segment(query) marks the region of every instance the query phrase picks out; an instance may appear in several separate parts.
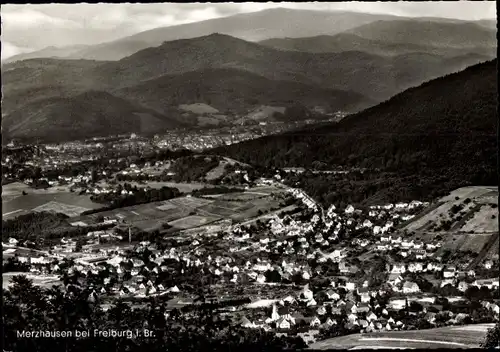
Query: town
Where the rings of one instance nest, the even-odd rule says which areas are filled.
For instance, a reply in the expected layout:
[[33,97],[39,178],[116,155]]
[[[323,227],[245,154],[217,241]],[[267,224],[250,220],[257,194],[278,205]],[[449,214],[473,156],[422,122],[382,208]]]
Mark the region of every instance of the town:
[[[30,160],[16,146],[3,157],[4,179],[24,179],[4,185],[3,244],[4,288],[8,288],[12,277],[22,273],[42,287],[79,285],[90,289],[89,299],[106,309],[116,298],[137,306],[144,300],[157,296],[173,310],[211,301],[220,304],[217,313],[234,324],[249,329],[263,329],[281,336],[299,336],[307,343],[360,332],[403,331],[475,323],[493,323],[499,316],[498,246],[488,245],[498,240],[498,223],[492,220],[498,204],[497,189],[465,188],[450,194],[448,202],[429,203],[416,200],[403,203],[325,208],[300,189],[285,184],[281,175],[302,170],[283,170],[270,177],[264,177],[248,166],[226,158],[174,154],[164,161],[158,149],[149,162],[138,137],[132,136],[126,148],[122,143],[116,150],[135,151],[138,156],[125,158],[99,148],[85,148],[89,159],[80,159],[81,145],[38,148]],[[467,238],[482,237],[484,245],[473,246]],[[485,227],[481,236],[472,234],[478,225]],[[86,161],[94,165],[90,169],[82,166]],[[349,178],[349,171],[338,171]],[[21,161],[26,168],[17,170]],[[189,163],[188,173],[182,163]]]

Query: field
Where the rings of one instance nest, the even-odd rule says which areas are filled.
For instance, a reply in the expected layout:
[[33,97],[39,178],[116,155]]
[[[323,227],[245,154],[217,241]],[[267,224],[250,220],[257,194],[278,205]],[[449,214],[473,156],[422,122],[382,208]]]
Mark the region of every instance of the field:
[[29,273],[10,272],[10,273],[2,273],[3,284],[2,285],[5,290],[10,284],[12,277],[18,275],[25,275],[28,279],[32,280],[34,285],[39,286],[46,288],[50,288],[54,285],[61,285],[62,283],[58,276],[52,275],[36,275]]
[[96,223],[99,216],[108,217],[121,220],[145,230],[151,229],[164,223],[187,216],[189,212],[174,205],[173,207],[168,206],[167,209],[162,210],[166,202],[155,202],[106,211],[84,216],[77,219],[86,223]]
[[207,205],[212,203],[214,201],[205,199],[193,197],[179,197],[181,198],[177,198],[170,200],[171,203],[179,207],[194,209]]
[[279,206],[279,202],[270,197],[266,197],[261,199],[248,200],[243,200],[248,197],[246,193],[235,193],[228,196],[228,198],[233,199],[243,198],[242,201],[226,201],[219,197],[212,203],[201,207],[197,209],[199,213],[218,216],[226,218],[230,218],[239,221],[247,219],[259,215],[259,210],[264,211],[268,211],[273,207],[277,208]]
[[[488,205],[484,205],[480,207],[479,211],[475,213],[473,218],[466,222],[465,225],[458,231],[464,232],[487,233],[498,232],[499,230],[498,222],[496,218],[498,216],[498,208],[493,208]],[[492,218],[493,215],[495,218]]]
[[[443,241],[442,250],[447,249],[452,251],[452,252],[460,250],[461,251],[465,251],[470,250],[476,253],[479,253],[483,247],[490,239],[492,234],[471,234],[455,233],[451,233],[443,237]],[[421,235],[421,239],[425,242],[430,242],[436,235],[432,233],[429,233]]]
[[210,117],[206,116],[197,116],[197,120],[199,125],[201,126],[214,125],[218,125],[224,120],[218,116],[222,116],[220,115],[215,115],[217,116],[211,115]]
[[222,176],[223,176],[225,168],[228,163],[226,160],[222,160],[218,163],[220,164],[208,172],[206,173],[205,178],[209,181],[214,180]]
[[[431,211],[424,210],[424,216],[417,216],[415,220],[411,222],[404,227],[408,232],[417,231],[426,231],[429,223],[438,223],[442,220],[449,219],[448,213],[454,205],[463,204],[465,199],[469,198],[473,201],[463,209],[466,213],[468,209],[475,214],[469,214],[470,220],[466,222],[465,226],[459,227],[459,231],[465,232],[473,228],[476,224],[480,224],[482,228],[491,230],[491,232],[498,231],[498,220],[490,217],[498,211],[491,212],[494,210],[488,205],[475,208],[474,204],[483,204],[486,202],[491,202],[498,203],[498,188],[494,187],[465,187],[457,189],[439,200],[439,206]],[[488,231],[478,231],[481,232],[490,232]]]
[[269,195],[265,193],[255,192],[246,192],[242,193],[233,193],[218,195],[217,199],[222,200],[230,200],[245,201],[249,201],[268,196]]
[[214,108],[209,105],[202,103],[195,103],[193,104],[183,104],[179,105],[179,109],[197,114],[214,114],[219,112],[218,110]]
[[15,182],[7,185],[2,186],[2,201],[5,202],[11,201],[11,200],[20,196],[21,196],[23,191],[27,191],[26,192],[30,190],[29,186],[23,183],[19,182]]
[[168,201],[166,201],[162,204],[158,206],[157,205],[157,209],[164,211],[173,209],[177,208],[175,207],[177,206]]
[[58,193],[46,192],[40,189],[33,193],[30,188],[28,191],[27,189],[28,194],[23,196],[12,197],[12,192],[5,197],[2,193],[2,217],[4,220],[10,218],[33,211],[50,210],[50,209],[55,210],[57,209],[62,210],[70,216],[75,216],[86,210],[98,208],[102,206],[92,202],[89,196],[85,195],[79,195],[75,193],[65,192],[56,192]]
[[[443,241],[441,252],[444,250],[450,250],[451,252],[466,251],[471,251],[490,258],[494,256],[498,256],[498,246],[493,246],[490,251],[485,245],[494,240],[491,236],[497,235],[499,230],[498,221],[498,208],[492,207],[492,204],[498,204],[498,188],[494,187],[466,187],[455,190],[448,195],[442,198],[434,205],[432,205],[416,216],[414,221],[404,225],[404,229],[410,232],[415,231],[414,238],[418,237],[425,242],[432,242],[438,235],[442,237]],[[433,224],[439,224],[444,220],[449,219],[448,213],[455,204],[463,204],[468,197],[471,201],[464,208],[461,212],[463,214],[461,219],[452,223],[450,230],[435,232],[430,229]]]
[[316,349],[355,349],[370,348],[375,345],[378,348],[415,348],[422,349],[445,348],[477,348],[484,339],[487,333],[487,329],[495,324],[474,324],[471,325],[448,327],[423,330],[405,331],[383,332],[364,334],[356,334],[329,339],[312,344],[309,348]]
[[188,229],[190,228],[202,226],[217,220],[221,218],[217,217],[197,216],[196,216],[189,216],[171,222],[168,224],[176,228],[183,229]]
[[165,182],[161,182],[149,181],[145,184],[140,184],[136,182],[128,182],[122,181],[124,182],[117,182],[123,185],[123,184],[128,183],[133,186],[142,187],[150,187],[155,189],[159,189],[163,187],[177,188],[180,192],[189,193],[195,190],[208,187],[215,187],[209,184],[195,183],[185,183]]
[[270,121],[274,120],[273,118],[273,114],[277,112],[282,113],[286,112],[284,107],[270,106],[261,106],[255,109],[242,119],[245,120],[266,121]]
[[70,217],[76,216],[89,209],[83,207],[73,206],[53,201],[52,201],[40,206],[33,209],[34,212],[45,212],[62,213]]
[[[243,221],[258,216],[260,211],[264,212],[279,208],[279,202],[270,196],[264,197],[266,193],[261,192],[257,194],[245,192],[231,194],[232,199],[241,199],[241,201],[226,201],[218,198],[212,199],[207,199],[188,196],[171,199],[167,201],[149,203],[101,212],[72,219],[73,223],[80,221],[91,224],[97,222],[97,218],[101,216],[119,220],[138,228],[147,231],[159,229],[166,223],[180,230],[186,230],[210,224],[220,219]],[[248,196],[259,198],[249,201]]]

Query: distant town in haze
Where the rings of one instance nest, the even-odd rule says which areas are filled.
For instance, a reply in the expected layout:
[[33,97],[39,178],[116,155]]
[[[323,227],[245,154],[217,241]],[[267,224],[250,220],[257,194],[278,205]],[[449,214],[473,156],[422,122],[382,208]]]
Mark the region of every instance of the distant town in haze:
[[4,350],[77,351],[146,349],[150,351],[266,350],[498,348],[500,332],[497,112],[497,30],[495,2],[457,2],[333,3],[59,4],[2,6],[2,213]]

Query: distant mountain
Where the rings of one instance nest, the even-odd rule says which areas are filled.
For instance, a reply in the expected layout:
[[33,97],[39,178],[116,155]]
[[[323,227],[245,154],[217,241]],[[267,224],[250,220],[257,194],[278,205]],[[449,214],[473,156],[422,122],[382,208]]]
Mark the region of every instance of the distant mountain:
[[178,74],[210,68],[231,68],[245,70],[275,80],[298,82],[323,88],[357,92],[372,99],[381,101],[407,88],[421,83],[429,79],[461,70],[470,65],[489,59],[489,57],[465,55],[451,60],[425,53],[413,53],[392,57],[383,57],[355,51],[336,53],[310,53],[278,50],[222,34],[212,34],[204,37],[167,42],[158,47],[149,48],[116,62],[107,62],[99,66],[92,72],[92,76],[99,77],[101,83],[110,86],[120,87],[132,86],[141,81],[157,78],[166,74]]
[[[97,60],[119,60],[140,50],[160,45],[165,41],[193,38],[203,36],[210,33],[222,33],[250,41],[257,41],[277,37],[299,37],[339,33],[352,28],[379,20],[398,19],[396,16],[336,11],[318,11],[279,8],[250,13],[239,14],[231,16],[192,23],[154,29],[143,32],[118,40],[90,46],[77,52],[61,50],[61,57]],[[31,58],[34,56],[17,55],[16,59]],[[38,55],[47,55],[42,52]]]
[[497,20],[494,20],[484,19],[482,20],[476,21],[477,24],[486,28],[497,30]]
[[77,45],[73,46],[57,47],[52,46],[39,50],[27,53],[24,53],[12,56],[2,61],[2,64],[24,60],[32,59],[37,58],[64,58],[73,57],[75,53],[85,48],[90,47],[87,45]]
[[367,39],[372,40],[382,41],[386,43],[394,43],[463,49],[482,47],[487,48],[496,48],[497,44],[496,37],[496,30],[481,25],[475,22],[465,22],[457,23],[426,21],[400,20],[391,20],[389,21],[378,21],[367,24],[351,29],[345,32]]
[[[29,136],[50,133],[50,129],[38,127],[37,121],[43,121],[50,127],[50,119],[54,118],[56,127],[60,122],[60,116],[75,109],[77,115],[88,109],[91,116],[98,116],[104,107],[105,95],[95,99],[96,109],[90,108],[91,102],[82,101],[82,94],[89,91],[107,92],[116,106],[122,103],[125,115],[132,116],[127,111],[154,111],[160,120],[168,116],[168,122],[182,121],[190,127],[197,127],[200,122],[192,106],[186,110],[193,112],[188,118],[179,105],[205,104],[202,110],[207,111],[215,109],[230,117],[244,116],[262,106],[287,107],[291,105],[302,104],[310,108],[318,106],[332,110],[356,111],[384,100],[409,87],[419,85],[424,81],[463,69],[468,66],[486,60],[484,56],[472,54],[446,58],[428,53],[411,53],[389,57],[354,51],[335,53],[313,53],[278,50],[225,35],[213,34],[203,37],[167,42],[157,47],[151,47],[118,61],[105,61],[58,59],[33,59],[5,64],[2,68],[3,94],[2,111],[13,122],[6,132]],[[75,132],[78,136],[96,132],[85,128]],[[103,133],[114,130],[103,127]],[[82,121],[90,121],[82,115]]]
[[[498,184],[497,167],[498,145],[497,130],[497,60],[469,67],[462,72],[445,76],[410,89],[381,104],[345,118],[339,124],[325,124],[296,132],[262,138],[217,149],[209,152],[225,155],[240,161],[269,168],[275,167],[298,166],[311,167],[315,161],[324,163],[330,167],[345,165],[374,168],[396,173],[398,178],[392,186],[387,183],[381,191],[386,201],[393,194],[402,192],[408,196],[429,195],[431,191],[445,192],[458,187],[471,184]],[[386,182],[378,179],[378,184],[375,189]]]
[[183,125],[152,110],[146,109],[105,92],[93,91],[88,91],[84,93],[69,97],[54,97],[33,101],[9,113],[2,118],[2,132],[5,138],[15,138],[21,140],[33,141],[39,139],[43,141],[64,141],[124,133],[139,132],[145,133],[163,131],[173,127],[178,127]]
[[226,68],[206,69],[174,75],[167,75],[140,83],[134,86],[125,88],[115,91],[115,94],[161,112],[181,104],[205,103],[222,112],[244,114],[255,107],[263,105],[281,106],[285,107],[299,103],[312,109],[316,106],[322,106],[332,111],[358,111],[375,103],[374,101],[357,93],[339,90],[325,89],[315,86],[296,82],[273,80],[242,70]]
[[392,56],[418,52],[436,55],[445,57],[460,56],[467,53],[473,53],[486,56],[493,58],[496,56],[496,46],[486,47],[469,47],[465,53],[463,48],[455,48],[404,43],[394,43],[381,40],[374,40],[368,39],[349,33],[341,33],[333,36],[325,35],[312,37],[298,38],[274,38],[258,42],[260,44],[283,50],[290,50],[317,53],[333,52],[337,53],[347,51],[360,51],[376,55],[390,55]]
[[[212,33],[221,33],[249,41],[259,41],[275,38],[296,38],[311,37],[323,35],[333,35],[352,30],[351,34],[357,34],[356,28],[361,27],[360,31],[370,31],[370,24],[387,22],[389,27],[394,26],[392,33],[402,29],[395,23],[400,22],[412,23],[411,27],[405,26],[404,30],[409,32],[407,36],[411,37],[411,33],[415,33],[415,37],[422,36],[418,29],[422,25],[432,31],[444,36],[444,40],[449,36],[460,37],[464,32],[471,31],[473,36],[476,31],[480,37],[483,33],[477,32],[477,28],[486,30],[488,38],[492,35],[495,40],[496,21],[492,20],[485,20],[473,22],[442,18],[411,18],[378,14],[372,14],[341,11],[318,11],[277,8],[257,12],[241,14],[192,23],[153,29],[120,39],[95,45],[83,45],[76,51],[74,47],[48,48],[33,53],[17,55],[5,61],[8,62],[37,57],[53,57],[96,60],[118,60],[150,47],[156,47],[167,41],[200,37]],[[366,39],[385,40],[380,31],[380,25],[376,25],[373,38],[359,34]],[[415,44],[412,37],[409,42],[403,38],[397,43],[404,44]],[[422,38],[419,44],[428,45],[434,45]],[[423,38],[427,37],[424,29]],[[447,29],[440,29],[444,25]],[[472,35],[465,33],[465,37]],[[417,32],[411,32],[416,28]]]

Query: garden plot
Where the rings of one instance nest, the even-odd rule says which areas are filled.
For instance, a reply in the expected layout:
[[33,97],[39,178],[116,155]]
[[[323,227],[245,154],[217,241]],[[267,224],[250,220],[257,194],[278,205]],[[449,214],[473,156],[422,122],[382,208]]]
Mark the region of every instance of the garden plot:
[[66,204],[54,201],[46,203],[33,209],[34,212],[44,212],[61,213],[71,217],[79,216],[83,212],[89,210],[88,208],[79,207]]
[[190,228],[202,226],[208,224],[217,220],[221,218],[218,217],[200,216],[195,215],[191,216],[188,216],[168,223],[170,225],[176,228],[183,229],[188,229]]

